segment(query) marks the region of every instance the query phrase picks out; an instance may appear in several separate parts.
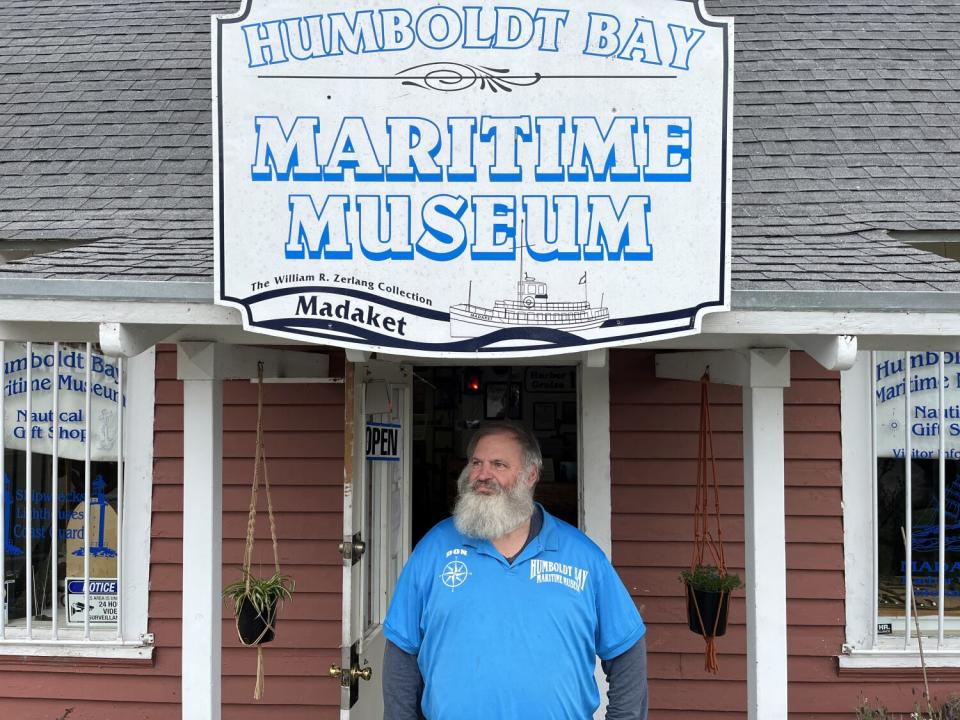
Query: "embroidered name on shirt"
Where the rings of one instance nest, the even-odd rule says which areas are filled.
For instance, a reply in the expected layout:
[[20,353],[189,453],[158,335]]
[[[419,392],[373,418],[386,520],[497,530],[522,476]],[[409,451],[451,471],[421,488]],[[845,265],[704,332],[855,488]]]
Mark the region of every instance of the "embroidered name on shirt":
[[562,584],[578,592],[583,592],[589,571],[567,564],[553,561],[533,559],[530,566],[530,578],[538,583],[557,583]]

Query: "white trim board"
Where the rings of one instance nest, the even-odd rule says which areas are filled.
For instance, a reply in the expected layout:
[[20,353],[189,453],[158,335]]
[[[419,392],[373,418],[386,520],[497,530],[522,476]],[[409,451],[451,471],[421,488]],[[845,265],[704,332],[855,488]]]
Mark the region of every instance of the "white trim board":
[[[930,337],[945,343],[951,338],[960,338],[960,316],[956,312],[903,310],[896,312],[878,310],[856,311],[810,310],[744,310],[708,314],[702,319],[702,335],[767,335],[781,337],[785,335],[836,335]],[[240,313],[234,309],[196,301],[179,302],[166,300],[150,301],[130,301],[103,299],[0,298],[0,325],[31,323],[89,323],[116,322],[129,324],[203,326],[238,328],[242,326]]]
[[578,383],[580,406],[581,439],[580,466],[582,481],[579,489],[580,521],[581,529],[610,557],[612,550],[611,519],[610,405],[609,366],[591,367],[581,364]]
[[924,645],[924,660],[921,664],[919,652],[915,649],[906,650],[902,649],[903,641],[901,637],[897,642],[901,649],[852,650],[839,656],[838,660],[840,669],[921,668],[924,664],[929,668],[955,668],[960,667],[960,647],[956,650],[936,650]]
[[[585,356],[578,366],[578,392],[580,449],[579,456],[579,489],[580,529],[596,543],[609,559],[612,554],[611,503],[610,414],[609,363],[592,367]],[[601,720],[606,716],[608,684],[598,658],[595,669],[595,675],[600,694],[600,704],[594,716],[595,720]]]

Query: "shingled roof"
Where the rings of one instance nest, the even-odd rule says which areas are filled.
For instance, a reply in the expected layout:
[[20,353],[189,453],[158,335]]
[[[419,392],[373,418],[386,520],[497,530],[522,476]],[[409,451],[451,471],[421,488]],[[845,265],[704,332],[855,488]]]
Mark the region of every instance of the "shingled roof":
[[[960,230],[960,4],[931,0],[852,2],[840,0],[706,0],[713,16],[735,16],[734,289],[745,291],[960,291],[960,264],[933,256],[889,238],[885,230]],[[0,0],[0,241],[74,240],[89,243],[0,267],[0,278],[209,281],[212,277],[212,222],[210,124],[210,14],[236,11],[237,0],[96,0]]]

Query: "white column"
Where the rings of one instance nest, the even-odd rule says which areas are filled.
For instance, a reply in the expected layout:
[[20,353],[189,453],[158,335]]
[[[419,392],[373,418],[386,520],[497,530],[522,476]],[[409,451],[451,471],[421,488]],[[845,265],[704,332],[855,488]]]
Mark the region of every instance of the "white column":
[[[582,452],[580,466],[579,504],[581,511],[581,528],[610,558],[612,554],[611,507],[610,411],[609,369],[606,350],[586,353],[580,367],[579,404],[581,414],[580,434],[582,441]],[[594,714],[596,720],[605,719],[608,702],[608,683],[598,658],[594,671],[600,694],[600,704]]]
[[219,720],[221,715],[221,648],[222,464],[222,380],[214,378],[213,368],[209,366],[210,376],[203,379],[199,364],[191,364],[186,370],[181,347],[178,373],[184,380],[184,468],[182,652],[182,717],[192,720]]
[[789,385],[789,352],[785,350],[752,350],[749,357],[748,383],[743,388],[744,497],[747,642],[748,720],[787,720],[788,708],[784,472],[783,388]]

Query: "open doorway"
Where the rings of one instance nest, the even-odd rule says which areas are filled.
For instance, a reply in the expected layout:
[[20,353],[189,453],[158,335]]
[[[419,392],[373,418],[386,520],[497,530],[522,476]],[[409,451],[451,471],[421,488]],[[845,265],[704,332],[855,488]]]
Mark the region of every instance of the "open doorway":
[[544,466],[536,491],[536,499],[552,514],[577,527],[579,516],[579,465],[577,367],[520,367],[498,366],[468,367],[421,366],[414,369],[412,424],[412,547],[435,524],[450,515],[456,496],[456,480],[466,461],[466,447],[473,429],[485,420],[510,419],[523,423],[534,432],[543,450]]

